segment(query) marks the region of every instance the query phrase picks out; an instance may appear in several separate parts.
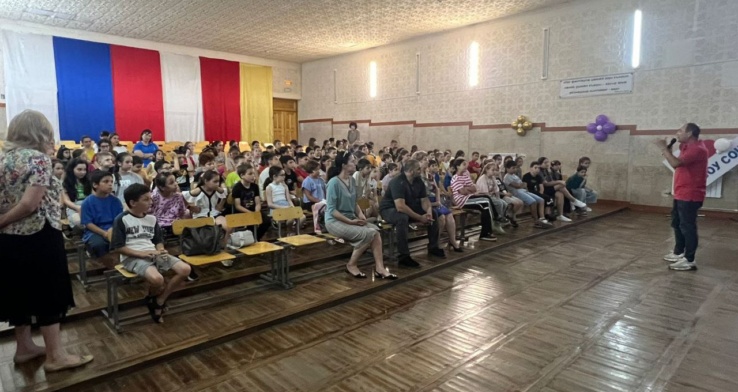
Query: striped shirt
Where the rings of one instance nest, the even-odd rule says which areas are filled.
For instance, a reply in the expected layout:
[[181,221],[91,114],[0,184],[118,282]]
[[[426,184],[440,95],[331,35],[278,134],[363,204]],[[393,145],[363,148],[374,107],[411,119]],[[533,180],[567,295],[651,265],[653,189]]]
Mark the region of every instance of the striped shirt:
[[459,192],[462,188],[475,185],[467,172],[461,175],[457,174],[452,177],[451,183],[450,187],[452,191],[455,205],[460,207],[465,205],[471,194],[463,195]]

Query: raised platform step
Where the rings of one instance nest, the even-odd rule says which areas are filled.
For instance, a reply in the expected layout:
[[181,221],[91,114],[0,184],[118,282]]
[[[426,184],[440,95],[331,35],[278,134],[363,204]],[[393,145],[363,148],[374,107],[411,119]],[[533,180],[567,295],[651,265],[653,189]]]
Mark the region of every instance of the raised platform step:
[[[614,206],[598,206],[589,216],[567,224],[558,223],[550,230],[535,229],[528,223],[500,238],[498,242],[471,242],[462,254],[450,253],[446,259],[427,259],[425,252],[413,254],[423,264],[422,268],[413,270],[390,268],[401,276],[397,281],[356,280],[341,272],[337,272],[300,282],[291,290],[256,290],[248,296],[220,306],[167,316],[165,324],[142,323],[134,324],[124,333],[118,334],[106,326],[101,317],[64,323],[62,331],[65,346],[70,352],[95,354],[95,361],[85,368],[63,373],[46,375],[40,369],[41,362],[35,362],[10,370],[15,343],[9,335],[0,339],[0,363],[6,370],[3,374],[3,388],[8,391],[24,389],[43,390],[55,390],[63,388],[88,386],[104,378],[123,374],[200,349],[211,346],[329,307],[402,283],[494,250],[563,230],[619,212],[624,207]],[[329,267],[340,270],[340,265]]]

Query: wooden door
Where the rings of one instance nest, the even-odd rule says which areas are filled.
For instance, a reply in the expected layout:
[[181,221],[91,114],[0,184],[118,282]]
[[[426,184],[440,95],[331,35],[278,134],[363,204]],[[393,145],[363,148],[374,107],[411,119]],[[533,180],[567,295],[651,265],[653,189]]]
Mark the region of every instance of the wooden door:
[[298,122],[297,101],[293,100],[274,98],[273,103],[274,138],[279,140],[286,144],[291,140],[298,140],[298,133],[297,126]]

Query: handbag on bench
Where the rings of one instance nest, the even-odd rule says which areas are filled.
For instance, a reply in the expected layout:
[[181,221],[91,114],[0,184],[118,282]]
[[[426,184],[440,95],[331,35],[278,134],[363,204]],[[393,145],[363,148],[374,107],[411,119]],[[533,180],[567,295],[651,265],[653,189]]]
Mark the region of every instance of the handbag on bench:
[[223,247],[222,243],[225,233],[222,227],[218,225],[193,228],[184,228],[181,237],[181,249],[182,253],[188,256],[203,255],[212,255],[221,252]]

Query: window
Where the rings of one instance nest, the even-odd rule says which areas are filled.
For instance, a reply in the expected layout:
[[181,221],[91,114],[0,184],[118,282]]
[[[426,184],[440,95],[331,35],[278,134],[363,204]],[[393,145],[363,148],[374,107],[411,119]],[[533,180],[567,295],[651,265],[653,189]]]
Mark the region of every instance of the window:
[[632,57],[631,62],[632,68],[636,69],[640,66],[641,48],[642,22],[642,14],[641,10],[636,10],[634,14],[633,36]]

